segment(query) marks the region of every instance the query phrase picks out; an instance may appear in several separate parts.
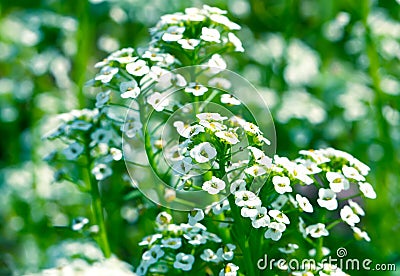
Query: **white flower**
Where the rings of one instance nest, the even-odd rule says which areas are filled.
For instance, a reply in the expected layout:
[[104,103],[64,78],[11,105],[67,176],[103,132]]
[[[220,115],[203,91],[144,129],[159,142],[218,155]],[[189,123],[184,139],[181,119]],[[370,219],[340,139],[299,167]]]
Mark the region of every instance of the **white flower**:
[[216,77],[208,81],[209,86],[214,87],[225,90],[228,90],[232,85],[230,81],[224,78]]
[[344,165],[342,169],[343,174],[345,177],[353,179],[357,181],[364,181],[365,179],[365,177],[359,173],[359,171],[353,167],[351,167]]
[[167,42],[177,41],[181,39],[185,30],[185,27],[182,27],[172,26],[168,28],[164,34],[163,33],[162,40],[163,40]]
[[196,245],[205,244],[207,242],[207,238],[203,235],[198,233],[193,232],[189,232],[186,234],[184,234],[184,236],[188,241],[189,244],[196,246]]
[[356,227],[351,227],[354,233],[354,235],[356,238],[357,239],[363,239],[367,241],[368,242],[372,241],[371,240],[367,232],[361,230],[360,228]]
[[198,209],[196,208],[189,212],[188,217],[188,224],[192,226],[193,226],[200,221],[204,219],[204,213],[202,209]]
[[212,7],[207,5],[203,5],[203,8],[207,13],[212,14],[227,14],[227,11],[225,10],[220,9],[217,7]]
[[112,169],[105,164],[99,163],[101,164],[97,164],[92,170],[92,173],[98,181],[102,180],[108,177],[112,174]]
[[223,103],[229,105],[239,105],[242,103],[239,100],[230,94],[224,94],[222,95],[221,96],[221,103]]
[[221,131],[226,129],[228,128],[224,125],[218,122],[208,121],[204,120],[200,120],[199,123],[199,124],[212,131],[212,132]]
[[182,253],[178,253],[176,256],[176,258],[173,265],[175,269],[180,269],[184,271],[188,271],[192,269],[192,265],[193,265],[195,259],[193,255]]
[[364,210],[363,210],[357,202],[350,200],[352,199],[348,200],[348,202],[349,205],[356,214],[359,215],[364,216],[365,214]]
[[183,49],[190,50],[194,50],[196,46],[198,46],[200,42],[200,40],[194,39],[181,39],[177,41],[181,46]]
[[340,211],[340,215],[343,221],[345,221],[348,225],[353,226],[355,226],[355,224],[360,222],[360,219],[358,215],[356,215],[350,207],[346,205]]
[[211,16],[210,14],[210,19],[215,22],[226,26],[228,29],[233,30],[239,30],[241,29],[240,25],[237,24],[229,20],[226,16],[219,14],[212,14]]
[[190,152],[190,156],[194,159],[199,163],[203,163],[208,162],[214,158],[217,154],[217,152],[215,148],[208,142],[204,142],[195,146]]
[[212,42],[220,43],[220,34],[218,30],[210,28],[204,27],[202,29],[202,33],[200,37],[201,39],[205,41]]
[[229,210],[230,208],[229,201],[227,200],[223,200],[222,202],[214,203],[212,206],[212,212],[216,215],[218,215],[222,213],[226,210]]
[[377,196],[371,184],[367,182],[363,183],[364,182],[358,182],[360,191],[364,194],[364,196],[371,199],[375,199]]
[[278,248],[278,250],[282,253],[286,254],[290,254],[292,253],[300,247],[296,244],[290,243],[285,247]]
[[173,166],[173,170],[177,173],[181,175],[185,175],[186,174],[191,170],[193,166],[192,163],[192,159],[189,157],[185,157],[181,159],[176,161]]
[[109,90],[105,92],[101,92],[96,95],[96,105],[95,103],[96,108],[100,108],[102,107],[109,101],[110,97],[111,90]]
[[240,268],[236,265],[232,263],[228,263],[224,268],[220,270],[219,276],[236,276],[239,269]]
[[284,157],[280,157],[276,155],[275,154],[274,159],[276,164],[283,167],[284,168],[289,172],[289,175],[303,182],[308,185],[312,184],[313,182],[312,177],[311,179],[308,175],[309,172],[306,167],[301,164],[296,164],[296,163],[289,160],[288,158]]
[[333,191],[336,193],[338,193],[342,191],[342,190],[346,190],[350,188],[349,182],[341,173],[335,172],[327,172],[326,175],[327,180],[330,182],[329,185],[332,191]]
[[163,56],[159,54],[155,51],[154,52],[147,50],[146,50],[142,56],[142,58],[147,58],[151,60],[151,61],[160,62],[163,60]]
[[106,66],[101,69],[100,74],[96,75],[95,80],[99,80],[103,83],[109,83],[112,79],[119,71],[119,69],[115,67]]
[[277,193],[282,194],[286,193],[287,192],[292,192],[293,190],[291,186],[290,185],[290,180],[288,177],[284,176],[274,176],[272,179],[272,181],[274,185],[274,187]]
[[370,168],[368,166],[357,159],[353,157],[351,161],[350,159],[350,164],[354,166],[356,169],[360,171],[362,175],[366,176],[370,170]]
[[126,69],[129,74],[136,76],[142,76],[148,73],[149,73],[150,69],[149,68],[146,64],[146,61],[142,60],[138,60],[138,61],[131,63],[129,63],[126,65]]
[[177,130],[177,131],[181,136],[186,138],[190,138],[200,133],[200,132],[204,132],[204,127],[199,125],[192,125],[194,126],[185,125],[183,122],[179,121],[175,121],[173,125]]
[[62,151],[65,156],[67,160],[74,160],[78,158],[83,152],[85,147],[77,142],[75,142],[71,144],[66,148]]
[[304,220],[300,217],[299,218],[298,228],[304,239],[307,236],[306,227]]
[[207,181],[203,183],[202,189],[206,191],[210,194],[217,194],[224,189],[226,185],[224,181],[214,176],[212,176],[211,180]]
[[271,207],[277,210],[283,209],[281,208],[287,203],[288,199],[289,198],[285,195],[279,195],[277,199],[271,204]]
[[133,138],[136,134],[141,132],[142,129],[142,125],[140,121],[132,120],[127,120],[124,125],[121,126],[121,131],[123,131],[128,138]]
[[239,180],[235,180],[231,185],[230,188],[230,192],[234,194],[235,193],[239,191],[245,191],[246,189],[246,182],[244,180],[240,179]]
[[100,144],[108,144],[112,138],[112,134],[111,131],[105,129],[99,128],[90,135],[91,139],[92,139],[91,146],[93,145]]
[[243,191],[239,191],[234,194],[235,196],[235,204],[240,207],[247,206],[261,206],[261,201],[259,197],[252,192],[250,191],[245,190]]
[[246,133],[250,135],[260,135],[262,133],[258,126],[253,123],[249,122],[242,122],[242,126]]
[[298,203],[300,207],[304,212],[311,213],[313,212],[313,206],[312,206],[307,198],[308,197],[304,197],[299,194],[296,194],[296,200]]
[[210,249],[205,249],[201,255],[200,256],[201,259],[207,262],[212,262],[217,263],[221,261],[221,260],[217,254],[213,251]]
[[227,119],[227,117],[223,116],[218,113],[200,113],[195,116],[200,120],[213,121],[222,121]]
[[242,208],[241,211],[241,216],[244,217],[252,218],[256,216],[258,213],[258,212],[257,208],[261,206],[257,204],[253,206],[249,204],[248,204]]
[[270,218],[267,213],[267,208],[263,207],[258,207],[256,216],[252,217],[252,225],[254,228],[267,227],[270,223]]
[[121,97],[124,98],[135,98],[139,95],[141,91],[140,88],[135,80],[131,80],[133,81],[123,82],[120,85]]
[[[329,248],[325,247],[322,247],[322,255],[324,256],[328,256],[330,253],[331,252]],[[316,256],[317,250],[314,248],[310,249],[308,252],[309,256],[314,257]]]
[[326,157],[324,153],[318,150],[301,150],[299,153],[303,155],[309,156],[318,164],[326,163],[330,161],[330,159]]
[[317,202],[320,206],[325,208],[329,210],[333,210],[337,209],[338,205],[338,203],[336,199],[336,193],[330,189],[328,189],[320,188],[318,193],[319,197],[317,200]]
[[147,98],[147,103],[151,105],[155,110],[159,112],[164,110],[165,107],[169,105],[169,100],[162,95],[161,93],[156,92],[152,94]]
[[277,241],[281,238],[282,234],[286,229],[286,225],[282,223],[276,222],[271,222],[268,227],[268,230],[265,232],[264,237],[268,239],[273,239],[271,240]]
[[143,262],[144,261],[149,265],[156,263],[159,259],[165,255],[165,252],[162,250],[160,245],[154,245],[154,246],[150,248],[151,249],[143,253],[142,258]]
[[159,239],[161,239],[163,237],[162,234],[156,233],[158,234],[154,234],[146,237],[142,239],[142,241],[137,245],[142,246],[146,246],[151,245]]
[[223,260],[228,261],[232,260],[234,256],[234,251],[236,248],[237,247],[233,244],[227,243],[229,244],[227,244],[221,248],[218,249],[216,253],[219,258]]
[[250,167],[245,169],[245,173],[246,173],[254,177],[257,177],[265,174],[266,172],[266,170],[261,166],[256,164]]
[[[216,74],[226,69],[227,67],[227,65],[225,61],[222,57],[222,56],[218,54],[214,54],[208,62],[207,66],[211,73]],[[206,66],[205,68],[207,68]]]
[[208,88],[204,86],[194,82],[191,82],[184,90],[185,92],[193,94],[195,96],[201,96],[205,94],[208,90]]
[[229,144],[234,145],[240,142],[235,133],[228,131],[220,131],[215,133],[216,136],[221,139],[225,142]]
[[278,210],[270,210],[268,213],[272,218],[281,223],[288,224],[290,224],[290,221],[288,217],[282,212]]
[[228,36],[229,42],[232,43],[235,49],[233,49],[237,52],[244,52],[244,47],[243,49],[242,43],[238,37],[234,34],[233,33],[229,33]]
[[162,246],[163,247],[167,248],[176,249],[180,248],[182,245],[182,243],[181,238],[167,238],[169,239],[165,239],[161,240]]
[[306,226],[305,232],[306,230],[307,235],[309,235],[314,238],[319,238],[322,236],[328,236],[329,234],[328,230],[326,229],[324,224],[320,223],[316,223],[318,224],[311,225],[307,227]]
[[308,170],[309,174],[316,174],[321,172],[322,170],[322,169],[318,167],[318,166],[313,160],[309,159],[303,160],[305,159],[300,159],[299,162]]
[[170,224],[172,220],[172,216],[166,212],[161,212],[157,215],[156,219],[156,223],[159,225],[165,225]]

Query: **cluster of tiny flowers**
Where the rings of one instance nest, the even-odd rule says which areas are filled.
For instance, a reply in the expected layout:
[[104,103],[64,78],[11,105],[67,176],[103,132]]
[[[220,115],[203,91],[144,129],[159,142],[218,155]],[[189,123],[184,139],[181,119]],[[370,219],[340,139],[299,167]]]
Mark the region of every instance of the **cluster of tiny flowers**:
[[204,5],[202,9],[196,8],[187,8],[184,13],[177,13],[164,15],[154,28],[150,29],[153,39],[152,44],[158,47],[167,48],[170,50],[178,50],[186,52],[199,54],[199,49],[205,50],[209,47],[220,48],[233,49],[233,51],[244,52],[241,41],[233,32],[242,28],[239,25],[233,22],[226,16],[227,11],[214,7]]
[[195,264],[196,260],[200,259],[211,266],[218,267],[222,267],[219,275],[236,275],[236,273],[232,274],[225,274],[225,271],[235,272],[239,267],[230,262],[234,257],[234,251],[237,247],[232,244],[222,244],[222,239],[207,230],[205,226],[197,222],[205,217],[202,210],[196,210],[189,215],[189,223],[173,224],[171,215],[165,212],[159,213],[156,219],[157,229],[158,233],[146,237],[138,244],[148,249],[143,253],[141,262],[136,271],[137,275],[146,275],[148,272],[164,274],[168,272],[186,272],[191,270]]

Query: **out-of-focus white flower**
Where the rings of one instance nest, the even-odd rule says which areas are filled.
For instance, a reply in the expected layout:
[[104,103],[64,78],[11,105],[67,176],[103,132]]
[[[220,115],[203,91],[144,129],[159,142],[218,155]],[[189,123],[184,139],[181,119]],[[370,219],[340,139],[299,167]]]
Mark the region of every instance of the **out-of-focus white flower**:
[[300,247],[296,244],[290,243],[285,247],[278,248],[278,250],[282,253],[286,254],[290,254],[294,252]]
[[161,212],[157,215],[156,219],[156,223],[159,225],[166,225],[170,224],[172,220],[172,216],[166,212]]
[[189,157],[185,157],[181,159],[176,161],[173,166],[173,170],[177,173],[181,175],[185,175],[185,174],[189,173],[193,166],[192,163],[192,159]]
[[112,169],[105,164],[100,163],[100,164],[95,165],[91,172],[93,172],[92,173],[98,181],[102,180],[108,177],[112,174]]
[[318,224],[311,225],[307,227],[306,227],[305,231],[306,230],[307,235],[309,235],[314,238],[319,238],[322,236],[328,236],[329,234],[329,233],[324,224],[320,223],[316,223]]
[[340,215],[343,221],[345,221],[348,225],[353,226],[358,223],[360,222],[360,220],[359,216],[354,213],[352,209],[347,205],[340,210]]
[[207,66],[209,67],[204,67],[209,69],[211,73],[216,74],[226,69],[227,67],[227,65],[225,61],[222,57],[222,56],[218,54],[214,54],[209,60]]
[[224,181],[214,176],[212,176],[211,180],[204,182],[202,186],[202,189],[206,191],[210,194],[217,194],[221,191],[224,190],[226,185]]
[[[328,256],[330,253],[331,252],[329,248],[325,247],[322,247],[322,255],[324,256]],[[317,250],[314,248],[310,249],[308,252],[309,256],[314,257],[316,256]]]
[[336,193],[338,193],[342,191],[342,190],[346,190],[349,189],[350,185],[348,180],[340,173],[336,172],[327,172],[326,175],[326,177],[329,182],[330,189]]
[[162,38],[163,41],[170,42],[176,41],[180,40],[183,36],[184,30],[185,32],[185,27],[184,27],[170,26],[163,35]]
[[330,189],[328,189],[320,188],[318,193],[319,197],[317,200],[317,202],[320,206],[325,208],[329,210],[333,210],[337,209],[338,205],[338,203],[336,197],[336,193]]
[[240,191],[242,191],[246,190],[246,182],[243,180],[241,179],[237,179],[239,180],[235,180],[231,185],[230,188],[230,192],[233,193]]
[[203,163],[208,162],[214,158],[217,154],[217,152],[213,146],[208,142],[204,142],[195,146],[190,152],[190,156],[194,159],[199,163]]
[[293,190],[291,186],[290,185],[290,180],[288,177],[284,176],[274,176],[272,179],[272,181],[274,185],[274,187],[277,193],[282,194],[286,193],[287,192],[292,192]]
[[78,158],[83,152],[85,147],[77,142],[75,142],[71,144],[61,152],[65,155],[65,156],[67,160],[74,160]]
[[189,50],[193,50],[199,45],[200,41],[201,40],[193,39],[181,39],[177,41],[181,46],[184,49]]
[[164,108],[168,106],[169,104],[169,99],[166,98],[164,94],[163,96],[161,93],[156,92],[152,94],[147,98],[147,103],[151,105],[156,111],[160,112],[164,110]]
[[283,209],[282,208],[288,201],[289,200],[287,196],[285,195],[279,195],[277,199],[271,204],[271,207],[277,210]]
[[205,41],[212,42],[220,43],[220,34],[218,30],[211,28],[203,27],[202,29],[202,33],[200,37],[201,39]]
[[348,203],[350,207],[351,207],[355,214],[363,216],[365,215],[365,213],[363,209],[361,207],[357,202],[353,201],[350,199],[349,201],[348,199]]
[[270,223],[270,217],[269,217],[267,212],[267,208],[263,207],[258,207],[256,216],[252,217],[252,225],[254,228],[267,227]]
[[286,225],[282,223],[276,222],[271,222],[268,227],[268,230],[265,232],[264,237],[268,239],[273,239],[271,240],[277,241],[282,237],[282,233],[286,230]]
[[193,94],[195,96],[201,96],[205,94],[208,90],[208,88],[204,86],[194,82],[190,83],[189,83],[188,87],[187,87],[183,90],[188,93]]
[[303,155],[310,156],[317,164],[321,164],[326,163],[330,161],[330,159],[325,156],[322,151],[316,150],[301,150],[299,153]]
[[110,95],[111,91],[109,90],[107,91],[98,93],[96,96],[96,105],[95,103],[96,108],[100,108],[104,106],[109,100],[110,99]]
[[188,217],[188,224],[192,226],[193,226],[200,221],[204,219],[204,213],[202,209],[198,209],[196,208],[189,212]]
[[352,227],[353,233],[354,231],[354,237],[355,235],[356,239],[363,239],[367,241],[368,242],[372,241],[371,240],[367,232],[361,230],[360,228],[356,227]]
[[121,131],[123,131],[128,138],[133,138],[136,134],[141,132],[142,128],[142,125],[140,121],[136,120],[127,120],[124,125],[121,126]]
[[226,90],[230,89],[232,85],[230,81],[224,78],[216,77],[214,78],[213,78],[208,82],[209,86],[221,89]]
[[377,196],[371,184],[367,182],[359,182],[359,188],[361,192],[362,192],[364,196],[371,199],[375,199]]
[[123,82],[120,85],[121,97],[124,98],[135,98],[139,95],[141,91],[140,88],[135,80],[131,80],[133,81]]
[[229,264],[226,264],[225,268],[221,269],[219,276],[236,276],[239,269],[240,268],[236,265],[232,263],[227,263]]
[[268,213],[272,218],[281,223],[288,224],[290,224],[290,221],[288,217],[282,212],[278,210],[270,210]]
[[313,212],[313,206],[312,206],[307,198],[308,197],[304,197],[299,194],[296,194],[296,201],[298,202],[299,206],[304,212],[311,213]]
[[200,113],[195,116],[200,120],[213,121],[222,121],[227,119],[227,117],[223,116],[218,113]]
[[173,265],[175,269],[180,269],[184,271],[188,271],[192,269],[192,265],[193,265],[195,259],[193,255],[182,253],[183,252],[176,254],[176,258]]
[[132,63],[128,63],[126,66],[126,69],[128,73],[134,76],[139,76],[139,77],[149,73],[150,70],[146,63],[147,62],[143,60],[139,60]]
[[243,48],[241,40],[234,34],[233,33],[229,33],[228,35],[228,39],[230,43],[232,43],[236,52],[244,52],[244,48]]
[[342,169],[343,174],[345,177],[353,179],[357,181],[364,181],[365,179],[365,177],[359,173],[360,172],[356,169],[355,168],[344,165]]
[[201,255],[200,254],[200,258],[206,262],[212,262],[217,263],[221,261],[221,259],[219,257],[213,250],[209,249],[205,249]]
[[215,133],[216,136],[225,142],[229,144],[234,145],[240,142],[235,133],[228,131],[220,131]]
[[221,103],[223,103],[229,105],[240,105],[241,103],[238,99],[233,96],[229,94],[225,94],[221,95]]

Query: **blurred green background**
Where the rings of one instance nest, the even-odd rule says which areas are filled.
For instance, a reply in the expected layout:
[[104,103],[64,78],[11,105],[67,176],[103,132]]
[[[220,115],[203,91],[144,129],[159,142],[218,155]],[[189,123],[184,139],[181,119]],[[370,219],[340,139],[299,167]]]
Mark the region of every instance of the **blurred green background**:
[[[78,234],[65,228],[76,216],[89,216],[88,203],[90,199],[70,183],[55,183],[52,171],[42,159],[52,147],[41,137],[51,129],[54,115],[78,108],[93,107],[95,91],[84,86],[85,82],[95,75],[93,64],[119,48],[145,46],[149,39],[148,30],[162,14],[180,11],[187,7],[207,4],[227,9],[232,20],[243,26],[239,34],[247,51],[227,56],[228,68],[242,75],[253,83],[265,97],[275,121],[277,133],[277,153],[295,158],[300,149],[331,146],[349,152],[371,167],[369,181],[376,189],[379,198],[367,202],[364,224],[373,242],[351,242],[345,246],[351,258],[370,258],[375,263],[396,263],[400,270],[400,85],[400,3],[395,1],[271,0],[184,1],[140,0],[91,1],[75,0],[8,1],[2,0],[0,5],[0,158],[0,275],[9,275],[13,271],[35,271],[49,264],[48,249],[66,239],[80,238]],[[122,259],[136,266],[139,254],[135,243],[151,231],[156,209],[122,199],[126,189],[115,182],[109,190],[110,209],[124,219],[110,222],[109,231],[113,251]],[[339,228],[338,235],[350,235],[347,230]],[[332,240],[331,248],[339,247]]]

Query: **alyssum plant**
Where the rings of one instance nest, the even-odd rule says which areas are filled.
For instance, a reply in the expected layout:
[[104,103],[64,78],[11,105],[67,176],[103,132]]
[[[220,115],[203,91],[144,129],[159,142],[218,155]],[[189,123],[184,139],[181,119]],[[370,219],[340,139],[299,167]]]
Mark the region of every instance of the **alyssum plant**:
[[[113,53],[96,65],[100,73],[89,83],[104,90],[96,95],[96,108],[76,111],[60,116],[64,122],[49,138],[61,140],[69,145],[48,158],[59,170],[58,176],[77,184],[92,197],[93,220],[89,228],[107,259],[112,255],[107,237],[106,224],[102,203],[107,200],[107,195],[99,192],[99,184],[113,177],[113,185],[126,180],[126,170],[123,165],[123,152],[132,177],[139,173],[141,181],[152,181],[151,177],[130,167],[149,168],[166,186],[155,188],[155,193],[162,193],[162,200],[157,196],[149,198],[167,207],[155,218],[156,232],[145,237],[139,245],[144,252],[135,272],[139,275],[177,275],[192,272],[204,275],[259,275],[263,273],[257,266],[257,261],[266,254],[275,258],[298,259],[313,258],[318,265],[298,268],[275,264],[271,269],[296,275],[346,275],[341,269],[334,266],[319,263],[330,252],[325,243],[334,234],[335,226],[345,224],[353,230],[356,239],[370,240],[367,233],[357,225],[365,214],[358,202],[364,198],[375,198],[376,194],[365,178],[370,168],[349,154],[336,149],[300,150],[298,159],[292,160],[277,155],[268,156],[263,149],[269,147],[272,133],[263,133],[240,99],[230,92],[234,84],[223,76],[227,65],[221,55],[234,51],[243,52],[242,44],[234,32],[240,29],[239,25],[229,20],[225,11],[205,5],[202,9],[190,8],[181,13],[164,15],[155,27],[151,29],[151,41],[148,48],[136,49],[126,48]],[[205,205],[198,199],[182,201],[178,194],[191,193],[195,191],[212,200]],[[188,210],[186,223],[174,224],[175,211],[167,206]],[[80,229],[89,220],[83,220],[73,226]],[[145,156],[135,152],[135,147],[143,149]],[[180,72],[185,66],[193,66]],[[149,121],[156,121],[155,127]]]

